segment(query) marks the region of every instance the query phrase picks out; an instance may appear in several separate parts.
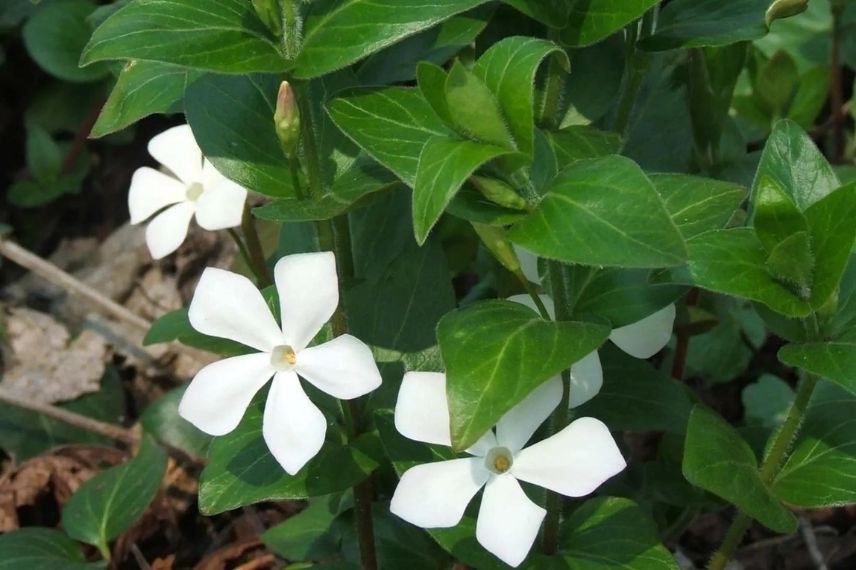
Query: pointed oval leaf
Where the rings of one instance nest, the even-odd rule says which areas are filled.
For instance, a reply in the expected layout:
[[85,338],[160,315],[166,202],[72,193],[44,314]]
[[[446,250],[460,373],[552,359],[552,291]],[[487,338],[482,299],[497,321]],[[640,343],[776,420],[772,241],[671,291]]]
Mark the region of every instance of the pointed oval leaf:
[[810,229],[812,250],[815,262],[811,298],[811,305],[818,309],[826,304],[830,297],[836,293],[846,270],[856,237],[856,181],[830,193],[807,208],[804,213]]
[[102,569],[106,567],[105,562],[93,563],[87,562],[81,551],[79,544],[74,541],[61,531],[53,529],[36,527],[30,527],[0,535],[0,570],[20,570],[25,568],[29,570],[55,570],[59,568],[66,570],[89,570]]
[[756,456],[750,446],[731,425],[715,413],[701,406],[696,406],[690,416],[684,449],[683,468],[684,476],[693,484],[709,491],[733,504],[772,530],[784,533],[792,533],[797,527],[796,518],[771,493],[760,478]]
[[705,232],[724,228],[732,218],[748,193],[744,187],[728,182],[695,176],[679,174],[655,174],[650,176],[670,215],[686,240]]
[[464,450],[495,425],[500,418],[538,386],[599,346],[607,338],[609,327],[593,323],[544,320],[530,309],[517,303],[496,300],[482,302],[449,313],[439,322],[437,334],[446,370],[453,448]]
[[512,241],[543,257],[579,264],[645,268],[678,266],[686,262],[686,247],[683,239],[649,179],[633,161],[616,155],[576,162],[561,172],[548,187],[546,195],[530,215],[511,229],[508,236]]
[[513,7],[534,19],[554,28],[563,28],[567,23],[573,1],[571,0],[501,0],[505,3]]
[[833,381],[856,395],[856,333],[850,332],[839,339],[822,342],[815,342],[796,344],[788,344],[779,351],[778,358],[785,364],[799,368]]
[[242,0],[133,0],[129,4],[120,9],[95,30],[81,57],[82,65],[104,60],[133,59],[169,63],[197,69],[228,73],[269,72],[283,72],[288,66],[278,47],[256,15],[252,3]]
[[649,9],[656,4],[658,0],[624,0],[617,2],[610,0],[585,0],[573,2],[568,24],[562,31],[561,38],[562,42],[569,46],[578,47],[590,45],[607,37],[643,15]]

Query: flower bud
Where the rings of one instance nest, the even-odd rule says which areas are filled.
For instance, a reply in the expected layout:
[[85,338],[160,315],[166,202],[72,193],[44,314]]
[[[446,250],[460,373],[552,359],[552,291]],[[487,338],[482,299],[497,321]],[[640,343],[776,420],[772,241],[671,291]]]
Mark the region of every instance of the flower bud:
[[274,117],[275,129],[283,152],[288,159],[293,159],[296,155],[300,134],[300,114],[293,88],[287,81],[283,81],[279,89]]
[[252,0],[252,4],[259,18],[276,37],[281,36],[282,30],[282,26],[279,3],[278,0]]
[[476,232],[486,247],[501,264],[512,273],[517,274],[521,271],[520,266],[520,262],[511,244],[506,238],[504,228],[473,222],[472,224]]
[[483,195],[492,202],[501,206],[518,210],[525,210],[527,207],[526,201],[510,186],[501,180],[474,175],[470,177],[469,182]]
[[768,7],[765,16],[765,25],[769,28],[773,21],[778,19],[782,19],[797,15],[807,10],[809,0],[777,0]]

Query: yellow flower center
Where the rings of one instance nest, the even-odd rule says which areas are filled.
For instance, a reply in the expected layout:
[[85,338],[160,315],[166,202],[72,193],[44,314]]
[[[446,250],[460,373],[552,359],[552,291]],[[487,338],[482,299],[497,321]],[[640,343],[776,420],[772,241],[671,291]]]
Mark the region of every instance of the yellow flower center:
[[297,360],[296,354],[293,348],[287,345],[281,345],[276,347],[275,347],[271,353],[271,364],[277,371],[287,371],[292,370]]
[[204,192],[204,188],[202,184],[198,182],[196,182],[187,186],[186,195],[187,200],[194,202],[199,199],[203,192]]
[[502,447],[495,447],[490,450],[485,457],[485,465],[488,470],[496,474],[502,474],[508,471],[512,467],[513,461],[513,456],[509,449]]

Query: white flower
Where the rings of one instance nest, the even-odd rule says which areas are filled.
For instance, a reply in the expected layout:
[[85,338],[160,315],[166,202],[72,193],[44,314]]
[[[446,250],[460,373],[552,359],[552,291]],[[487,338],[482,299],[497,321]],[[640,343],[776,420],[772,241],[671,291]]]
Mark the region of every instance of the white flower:
[[134,172],[132,179],[128,199],[131,223],[137,225],[163,209],[151,222],[146,229],[146,241],[153,258],[160,259],[175,251],[185,239],[190,221],[195,214],[198,225],[208,230],[218,230],[239,226],[241,222],[247,190],[221,175],[208,160],[204,158],[189,126],[181,125],[170,129],[152,138],[148,145],[148,150],[152,157],[171,171],[174,177],[149,167],[143,167]]
[[[649,358],[664,348],[670,340],[676,315],[676,306],[671,304],[636,322],[612,330],[609,338],[616,346],[629,355],[639,359]],[[603,374],[601,362],[596,349],[571,366],[571,387],[569,403],[572,408],[582,405],[598,394],[603,384]],[[541,284],[537,264],[537,256],[518,246],[513,246],[521,264],[521,268],[527,279],[536,284]],[[535,304],[527,294],[510,296],[508,300],[525,305],[537,311]],[[553,301],[548,295],[539,295],[549,315],[555,319],[555,306]]]
[[[495,429],[488,432],[468,451],[469,457],[419,465],[411,468],[403,474],[391,501],[391,512],[422,528],[444,528],[458,525],[470,501],[481,488],[485,487],[477,520],[476,537],[480,544],[508,565],[517,566],[525,559],[536,537],[546,511],[528,498],[518,481],[524,481],[572,497],[588,495],[605,481],[623,470],[626,464],[607,427],[597,419],[581,417],[553,436],[524,448],[530,437],[561,401],[562,387],[560,380],[551,379],[533,391],[528,397],[502,417]],[[395,425],[399,432],[410,439],[433,444],[450,445],[450,421],[445,389],[445,375],[439,373],[411,372],[404,375],[395,410]]]
[[372,391],[381,384],[381,377],[369,347],[347,333],[321,345],[307,346],[333,314],[340,300],[334,254],[324,252],[292,255],[280,259],[273,272],[280,301],[282,324],[280,328],[261,294],[248,278],[221,269],[207,268],[203,273],[189,308],[189,321],[195,329],[204,334],[233,340],[256,349],[256,353],[229,358],[210,364],[198,372],[185,392],[179,407],[179,414],[204,432],[216,436],[227,434],[236,428],[255,394],[273,377],[273,381],[265,406],[263,421],[263,437],[272,454],[289,474],[296,474],[322,448],[328,423],[323,414],[309,399],[301,386],[298,375],[325,393],[340,399],[352,399]]

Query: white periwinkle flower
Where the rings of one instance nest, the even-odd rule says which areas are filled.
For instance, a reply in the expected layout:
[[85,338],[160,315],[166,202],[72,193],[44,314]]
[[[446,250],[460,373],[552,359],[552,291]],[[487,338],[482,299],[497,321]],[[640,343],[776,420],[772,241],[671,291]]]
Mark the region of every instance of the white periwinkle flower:
[[170,129],[152,138],[147,147],[152,157],[168,169],[174,177],[146,166],[136,170],[132,178],[128,199],[131,223],[139,224],[162,210],[151,222],[146,229],[146,241],[153,258],[160,259],[175,251],[185,239],[191,218],[195,215],[198,224],[205,229],[214,231],[239,226],[241,222],[247,190],[226,178],[204,157],[188,125],[181,125]]
[[[639,359],[649,358],[664,348],[670,340],[676,315],[676,306],[671,304],[636,322],[612,330],[609,338],[616,346],[629,355]],[[583,404],[598,394],[603,384],[603,372],[597,349],[572,365],[571,370],[571,389],[569,403],[572,408]],[[541,284],[537,264],[537,256],[518,246],[513,246],[521,264],[521,269],[528,280],[536,284]],[[529,295],[512,295],[508,300],[520,303],[537,310],[535,305]],[[546,295],[539,295],[550,316],[555,319],[555,306],[552,299]]]
[[[526,558],[547,512],[528,498],[518,481],[524,481],[573,498],[588,495],[605,481],[623,470],[626,464],[607,427],[597,419],[585,417],[576,420],[556,434],[528,447],[524,446],[539,426],[559,404],[562,394],[561,382],[552,378],[532,392],[528,397],[502,417],[495,429],[487,432],[467,453],[472,456],[414,466],[403,474],[391,501],[391,511],[408,522],[424,528],[447,528],[459,523],[469,502],[481,488],[485,488],[476,523],[476,538],[483,547],[511,566],[517,566]],[[411,439],[432,444],[451,445],[445,374],[411,371],[404,376],[395,411],[395,426],[401,434]]]
[[246,277],[224,270],[208,267],[203,273],[189,308],[189,321],[202,334],[234,340],[258,351],[212,363],[198,372],[185,392],[179,407],[179,414],[205,433],[216,436],[227,434],[236,428],[255,394],[273,377],[263,416],[263,437],[272,454],[289,474],[295,474],[322,448],[328,421],[303,390],[298,376],[335,398],[352,399],[372,391],[381,384],[381,377],[369,347],[354,337],[346,334],[319,345],[307,347],[334,312],[340,299],[334,254],[328,252],[291,255],[280,259],[273,272],[280,301],[282,324],[280,328],[258,289]]

